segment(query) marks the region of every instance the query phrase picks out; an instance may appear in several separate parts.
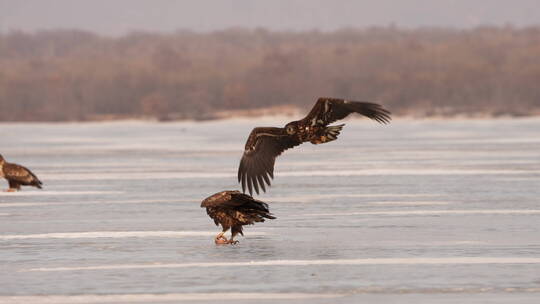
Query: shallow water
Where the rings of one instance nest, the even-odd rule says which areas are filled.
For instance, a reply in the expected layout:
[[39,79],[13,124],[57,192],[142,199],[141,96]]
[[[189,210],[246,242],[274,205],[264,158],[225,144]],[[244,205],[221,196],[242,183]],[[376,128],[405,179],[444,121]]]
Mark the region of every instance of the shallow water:
[[540,119],[424,121],[397,120],[385,127],[365,120],[349,120],[338,141],[315,146],[308,143],[284,153],[277,161],[273,186],[258,198],[268,202],[277,219],[246,228],[237,246],[214,246],[212,236],[219,231],[199,206],[201,199],[221,190],[238,188],[236,170],[246,137],[254,125],[282,125],[290,119],[241,120],[198,123],[155,123],[131,122],[72,124],[0,124],[1,152],[7,160],[29,166],[45,183],[44,191],[26,188],[20,193],[0,193],[0,303],[103,303],[232,302],[339,303],[378,302],[401,303],[539,303],[540,293]]

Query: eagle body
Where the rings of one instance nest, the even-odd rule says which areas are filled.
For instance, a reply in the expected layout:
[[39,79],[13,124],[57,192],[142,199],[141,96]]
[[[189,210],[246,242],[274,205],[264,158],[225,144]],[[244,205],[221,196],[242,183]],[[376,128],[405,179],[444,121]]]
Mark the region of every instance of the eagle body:
[[0,176],[5,178],[9,182],[9,187],[8,191],[16,191],[20,190],[21,186],[33,186],[42,189],[42,183],[32,171],[25,167],[20,165],[6,162],[0,154]]
[[[228,190],[219,192],[209,197],[202,201],[201,207],[206,209],[207,213],[217,226],[222,225],[222,232],[216,236],[216,243],[223,239],[228,243],[235,243],[234,238],[237,234],[243,235],[243,225],[251,225],[257,222],[263,222],[267,219],[276,219],[269,211],[267,204],[239,191],[232,191]],[[231,228],[231,238],[229,241],[222,235]]]
[[[318,144],[327,142],[336,139],[343,125],[328,127],[319,123],[315,121],[308,121],[304,120],[295,121],[291,122],[286,125],[285,130],[294,130],[294,134],[292,131],[288,136],[292,137],[300,144],[306,142],[310,142],[313,144]],[[332,129],[336,132],[334,137],[330,132]]]
[[266,192],[266,185],[270,185],[273,178],[275,159],[286,150],[307,142],[314,144],[321,144],[336,140],[345,124],[329,126],[331,123],[344,118],[353,113],[358,113],[385,125],[391,120],[390,113],[379,104],[359,101],[350,101],[336,98],[320,97],[307,116],[300,120],[289,122],[284,128],[272,127],[258,127],[254,128],[247,139],[243,155],[238,168],[238,180],[242,185],[242,189],[244,193],[248,190],[251,195],[254,190],[259,195],[259,188]]

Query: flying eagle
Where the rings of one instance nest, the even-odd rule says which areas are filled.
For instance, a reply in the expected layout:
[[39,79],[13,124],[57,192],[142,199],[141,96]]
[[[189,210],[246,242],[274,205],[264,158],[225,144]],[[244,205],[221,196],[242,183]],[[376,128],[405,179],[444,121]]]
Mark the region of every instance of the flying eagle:
[[8,192],[14,192],[20,190],[21,185],[28,186],[33,186],[41,189],[42,183],[30,170],[23,166],[16,164],[6,162],[0,154],[0,176],[8,180],[9,186]]
[[[243,236],[242,226],[254,224],[256,222],[263,222],[267,219],[276,219],[269,211],[267,204],[239,191],[232,191],[228,190],[217,193],[209,197],[202,201],[201,206],[203,209],[205,207],[208,215],[213,219],[216,226],[221,225],[223,230],[215,238],[215,244],[235,244],[239,242],[233,239],[238,233]],[[227,239],[224,235],[231,228],[231,238]]]
[[300,120],[287,123],[284,128],[272,127],[258,127],[253,129],[246,142],[245,149],[238,168],[238,182],[241,182],[243,192],[246,193],[246,184],[250,194],[253,194],[253,188],[258,195],[260,188],[266,192],[265,183],[270,186],[273,175],[275,160],[282,152],[308,141],[314,144],[326,143],[336,139],[345,124],[330,126],[328,125],[347,116],[352,113],[358,113],[383,124],[389,123],[391,113],[380,105],[375,103],[355,101],[333,98],[321,97],[306,117]]

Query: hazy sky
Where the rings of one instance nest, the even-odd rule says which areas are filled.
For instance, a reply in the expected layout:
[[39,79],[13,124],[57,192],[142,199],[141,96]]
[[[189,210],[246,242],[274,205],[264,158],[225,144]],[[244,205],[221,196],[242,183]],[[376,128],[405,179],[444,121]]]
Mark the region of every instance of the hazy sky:
[[180,29],[189,29],[197,31],[210,31],[233,27],[244,27],[251,28],[262,27],[274,30],[296,30],[317,29],[325,31],[346,27],[364,27],[374,25],[388,25],[392,23],[404,27],[435,26],[447,26],[461,28],[473,27],[479,25],[497,25],[512,24],[516,26],[526,26],[540,23],[540,0],[268,0],[264,1],[260,0],[0,0],[0,31],[5,32],[18,29],[28,31],[57,28],[70,28],[83,29],[109,35],[117,35],[136,30],[168,32]]

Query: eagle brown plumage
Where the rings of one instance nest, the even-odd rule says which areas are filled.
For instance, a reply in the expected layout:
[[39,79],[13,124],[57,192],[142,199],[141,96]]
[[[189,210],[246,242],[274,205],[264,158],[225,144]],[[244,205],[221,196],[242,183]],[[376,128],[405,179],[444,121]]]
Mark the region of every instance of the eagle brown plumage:
[[8,180],[9,186],[8,192],[12,192],[20,190],[22,185],[27,186],[33,186],[41,189],[42,183],[35,174],[25,167],[20,165],[6,162],[0,154],[0,176],[1,176]]
[[[216,226],[221,225],[223,230],[215,238],[215,244],[235,244],[239,242],[233,239],[238,234],[243,235],[242,225],[251,225],[257,222],[263,222],[267,219],[276,219],[269,211],[267,204],[239,191],[234,191],[226,190],[215,194],[203,200],[201,204],[201,208],[206,208],[207,214],[213,219]],[[231,238],[227,239],[224,235],[231,228]]]
[[254,190],[259,195],[259,188],[266,192],[266,185],[270,186],[273,178],[275,159],[284,151],[308,141],[315,145],[336,140],[344,124],[332,126],[327,126],[338,120],[343,119],[352,113],[358,113],[385,125],[391,121],[390,112],[378,104],[369,102],[355,101],[334,98],[320,97],[306,118],[288,123],[284,128],[270,127],[258,127],[253,129],[246,142],[245,149],[238,168],[238,182],[241,182],[244,194],[247,188],[252,195]]

